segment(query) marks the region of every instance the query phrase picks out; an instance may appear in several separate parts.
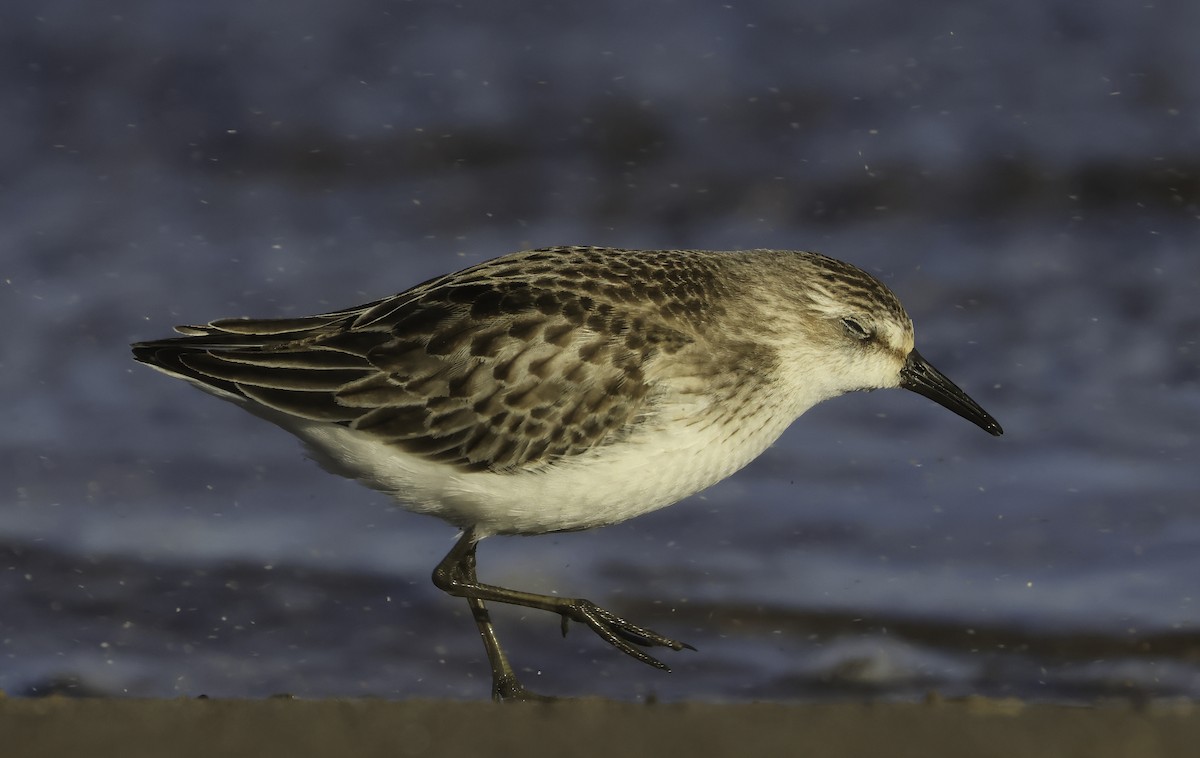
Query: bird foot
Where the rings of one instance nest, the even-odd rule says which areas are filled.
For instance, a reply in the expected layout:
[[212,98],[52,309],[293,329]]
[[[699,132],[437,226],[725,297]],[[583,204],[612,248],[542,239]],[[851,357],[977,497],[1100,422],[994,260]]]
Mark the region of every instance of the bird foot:
[[567,603],[559,612],[562,616],[562,632],[565,637],[571,620],[585,624],[602,639],[633,658],[659,669],[670,672],[668,666],[634,645],[644,647],[663,646],[677,651],[685,649],[696,650],[692,645],[671,639],[653,631],[629,622],[588,600],[576,599]]
[[518,681],[514,675],[509,674],[495,677],[493,681],[492,697],[495,702],[555,702],[563,699],[536,693],[526,688]]

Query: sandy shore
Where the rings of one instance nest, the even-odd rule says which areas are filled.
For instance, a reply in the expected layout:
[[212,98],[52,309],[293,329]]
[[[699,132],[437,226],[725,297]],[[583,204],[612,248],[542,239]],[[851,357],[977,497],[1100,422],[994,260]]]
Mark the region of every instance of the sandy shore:
[[43,756],[154,756],[222,758],[288,756],[547,756],[786,755],[839,756],[1019,756],[1023,758],[1074,756],[1189,756],[1200,742],[1200,704],[1167,702],[1142,708],[1120,705],[1089,707],[1025,705],[1017,701],[977,700],[907,704],[720,705],[699,703],[644,705],[582,700],[548,704],[496,705],[486,702],[339,700],[320,701],[276,700],[254,701],[217,700],[19,699],[0,699],[0,736],[4,757],[35,758]]

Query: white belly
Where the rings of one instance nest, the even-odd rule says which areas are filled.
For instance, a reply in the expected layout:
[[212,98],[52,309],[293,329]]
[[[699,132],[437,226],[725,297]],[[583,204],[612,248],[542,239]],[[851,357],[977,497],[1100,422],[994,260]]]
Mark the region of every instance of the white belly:
[[632,434],[625,440],[543,468],[512,473],[465,472],[382,445],[377,440],[349,428],[319,423],[288,424],[289,428],[307,441],[325,466],[394,496],[408,510],[434,515],[460,527],[474,526],[479,534],[529,534],[582,529],[616,523],[672,504],[709,486],[740,469],[774,442],[796,415],[777,408],[744,417],[738,425],[684,420],[679,417],[662,427]]

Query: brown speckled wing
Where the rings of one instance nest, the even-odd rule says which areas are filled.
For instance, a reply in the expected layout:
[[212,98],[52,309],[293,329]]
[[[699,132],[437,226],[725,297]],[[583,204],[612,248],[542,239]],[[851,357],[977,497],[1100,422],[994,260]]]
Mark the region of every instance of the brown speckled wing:
[[[229,320],[181,330],[188,336],[135,346],[137,358],[289,415],[350,426],[404,451],[468,470],[506,471],[538,466],[623,438],[639,416],[653,412],[654,388],[644,371],[656,354],[682,351],[696,336],[689,327],[711,316],[712,260],[586,248],[565,248],[518,253],[435,279],[399,295],[350,310],[306,318],[279,320]],[[663,322],[664,313],[677,320],[674,328]]]

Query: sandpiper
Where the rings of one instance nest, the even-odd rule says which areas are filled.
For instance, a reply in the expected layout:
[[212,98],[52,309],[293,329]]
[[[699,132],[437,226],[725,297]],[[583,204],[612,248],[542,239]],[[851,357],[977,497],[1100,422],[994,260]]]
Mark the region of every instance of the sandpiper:
[[257,414],[299,436],[324,466],[389,494],[408,510],[437,516],[462,529],[461,537],[432,573],[437,588],[467,600],[490,661],[496,700],[542,699],[522,686],[496,638],[485,604],[489,601],[545,610],[586,625],[618,650],[659,669],[670,669],[643,649],[656,646],[679,650],[691,646],[629,622],[585,599],[542,595],[481,583],[476,576],[476,544],[490,535],[531,535],[606,526],[674,503],[738,471],[767,448],[793,421],[816,403],[855,390],[900,387],[922,394],[996,436],[1003,432],[998,422],[914,350],[913,324],[895,295],[874,277],[853,266],[812,252],[761,250],[730,252],[562,247],[517,252],[436,278],[396,295],[345,310],[300,318],[223,320],[176,329],[185,336],[133,344],[134,358]]

